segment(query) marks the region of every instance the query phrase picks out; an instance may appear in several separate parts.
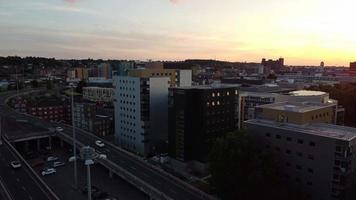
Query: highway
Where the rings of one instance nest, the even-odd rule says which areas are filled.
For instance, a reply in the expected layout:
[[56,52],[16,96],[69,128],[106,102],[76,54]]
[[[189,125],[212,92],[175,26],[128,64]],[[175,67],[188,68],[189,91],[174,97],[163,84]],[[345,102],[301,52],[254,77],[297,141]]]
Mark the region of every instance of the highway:
[[0,145],[0,177],[11,197],[15,200],[44,200],[51,199],[47,195],[45,191],[42,191],[41,187],[38,183],[38,179],[37,181],[25,166],[18,169],[14,169],[9,165],[10,161],[19,160],[19,159],[10,149],[6,144]]
[[[2,141],[2,143],[0,146],[0,181],[12,200],[40,200],[57,199],[56,197],[50,194],[46,185],[43,184],[42,180],[37,177],[30,167],[26,165],[24,161],[16,151],[9,143]],[[0,120],[4,117],[8,117],[11,111],[5,104],[5,99],[11,96],[16,94],[16,92],[8,92],[0,94]],[[15,160],[22,161],[22,167],[18,169],[14,169],[9,165],[11,161]],[[2,123],[0,123],[0,133],[3,134],[2,129]],[[1,137],[4,135],[0,135]]]
[[[163,194],[166,199],[188,200],[215,199],[182,181],[157,169],[153,166],[147,163],[141,159],[125,151],[106,141],[103,141],[107,144],[105,148],[109,150],[107,154],[107,160],[114,166],[118,166],[133,175],[142,182],[152,187]],[[61,136],[72,137],[72,128],[65,125],[42,120],[28,115],[24,115],[13,111],[5,106],[0,106],[0,113],[6,113],[6,116],[10,114],[19,118],[26,119],[33,123],[37,122],[41,122],[42,126],[47,128],[60,126],[64,128],[63,135]],[[77,139],[80,143],[94,147],[96,147],[95,142],[98,138],[94,135],[85,131],[76,128]],[[0,96],[0,102],[4,103],[5,99],[11,95]]]

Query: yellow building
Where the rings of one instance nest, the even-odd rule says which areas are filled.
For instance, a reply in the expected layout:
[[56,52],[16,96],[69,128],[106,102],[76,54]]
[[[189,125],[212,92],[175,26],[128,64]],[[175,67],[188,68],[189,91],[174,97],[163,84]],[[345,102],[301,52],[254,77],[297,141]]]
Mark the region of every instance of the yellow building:
[[169,77],[170,79],[170,86],[172,87],[176,86],[176,70],[172,69],[162,69],[156,68],[158,69],[137,69],[131,70],[128,72],[128,76],[139,77],[143,78],[156,77]]
[[283,102],[263,105],[256,108],[256,118],[269,120],[279,122],[291,123],[300,125],[314,123],[325,123],[336,124],[337,114],[336,110],[337,108],[337,104],[334,100],[326,103],[299,102]]
[[81,80],[87,80],[88,78],[88,70],[85,68],[79,67],[81,68],[75,68],[75,72],[76,78],[80,79]]

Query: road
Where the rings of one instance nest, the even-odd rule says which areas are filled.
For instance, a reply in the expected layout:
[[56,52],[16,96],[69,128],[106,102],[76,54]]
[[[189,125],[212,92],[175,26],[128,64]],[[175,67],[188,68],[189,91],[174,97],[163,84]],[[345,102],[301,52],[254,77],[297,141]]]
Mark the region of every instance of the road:
[[12,152],[6,144],[0,145],[0,176],[1,180],[14,200],[45,200],[49,199],[46,192],[42,191],[41,187],[38,183],[38,180],[35,179],[29,170],[24,166],[18,169],[14,169],[9,165],[10,161],[19,160],[16,155]]
[[[153,187],[167,196],[172,199],[197,200],[206,199],[210,196],[202,196],[203,193],[189,185],[158,170],[149,164],[135,157],[119,148],[114,145],[106,145],[106,148],[111,152],[107,154],[108,158],[106,159],[119,166],[134,175],[139,179],[149,185]],[[36,118],[31,116],[16,113],[9,109],[4,106],[0,106],[0,113],[5,113],[13,115],[18,115],[19,118],[25,118],[31,122],[35,123],[40,121],[43,126],[48,128],[51,127],[61,126],[62,125],[54,123]],[[83,144],[88,145],[95,147],[95,142],[98,138],[92,134],[76,128],[77,140]],[[65,129],[62,133],[70,137],[72,136],[72,129],[66,126],[62,126]],[[0,102],[4,101],[6,97],[0,97]],[[11,95],[6,95],[7,97]]]

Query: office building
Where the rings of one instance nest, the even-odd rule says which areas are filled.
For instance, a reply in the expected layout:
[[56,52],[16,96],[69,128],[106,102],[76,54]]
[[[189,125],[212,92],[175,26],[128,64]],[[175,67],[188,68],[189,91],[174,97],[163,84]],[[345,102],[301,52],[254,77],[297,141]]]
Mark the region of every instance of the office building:
[[112,68],[112,75],[115,76],[127,76],[129,70],[135,69],[135,62],[131,61],[118,61],[120,62],[115,62],[111,64]]
[[337,116],[336,107],[337,109],[337,102],[331,100],[328,102],[323,103],[311,102],[281,102],[270,104],[261,105],[256,107],[255,113],[256,119],[262,119],[280,122],[284,122],[288,123],[299,124],[299,125],[313,123],[325,123],[336,124]]
[[170,78],[166,77],[149,77],[117,76],[114,82],[115,94],[114,102],[115,112],[115,137],[118,144],[124,148],[141,155],[146,156],[155,152],[155,145],[161,142],[166,142],[168,139],[167,129],[168,107],[168,91]]
[[254,139],[258,148],[262,151],[271,153],[276,160],[278,169],[279,175],[285,182],[288,185],[303,193],[307,199],[318,200],[351,200],[356,199],[355,193],[356,171],[355,149],[356,141],[356,128],[345,127],[330,124],[320,123],[294,124],[272,120],[253,119],[243,122],[248,132]]
[[83,87],[83,97],[84,99],[96,102],[106,102],[108,103],[113,102],[114,94],[114,90],[113,88],[99,87]]
[[169,156],[180,161],[195,161],[206,162],[212,142],[218,137],[228,132],[232,132],[237,128],[238,116],[238,86],[229,86],[218,85],[214,86],[198,86],[186,87],[170,88],[169,103]]
[[130,70],[128,73],[129,76],[138,77],[146,77],[144,78],[153,77],[169,77],[170,79],[170,85],[171,87],[184,86],[191,86],[192,84],[192,71],[190,70],[183,70],[154,68],[149,68],[151,69],[138,69]]
[[354,75],[352,76],[356,75],[356,62],[352,62],[350,63],[350,67],[349,71],[350,75]]
[[74,105],[74,121],[75,127],[85,130],[94,134],[101,137],[109,135],[113,133],[113,118],[112,114],[109,114],[105,112],[100,112],[95,103],[85,102],[76,102]]
[[344,123],[343,117],[344,109],[338,105],[338,102],[334,100],[329,98],[329,94],[324,92],[317,91],[297,90],[293,89],[276,87],[258,86],[253,86],[255,87],[240,88],[239,95],[239,122],[238,124],[239,128],[242,128],[243,122],[247,120],[256,118],[256,107],[262,105],[288,101],[289,102],[305,102],[326,104],[329,103],[333,103],[333,112],[338,114],[332,115],[337,117],[336,124],[341,125]]
[[98,73],[98,77],[101,77],[107,79],[111,79],[112,77],[112,69],[110,64],[108,63],[103,63],[99,64],[97,68],[99,69],[97,69]]

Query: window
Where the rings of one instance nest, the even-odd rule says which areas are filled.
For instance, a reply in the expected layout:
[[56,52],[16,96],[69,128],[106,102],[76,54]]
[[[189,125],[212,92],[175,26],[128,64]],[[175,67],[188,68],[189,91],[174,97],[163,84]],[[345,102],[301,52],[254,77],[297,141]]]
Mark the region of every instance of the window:
[[302,168],[302,166],[300,165],[296,165],[296,169],[301,170]]
[[298,144],[303,144],[303,140],[299,139],[298,140]]
[[312,142],[309,143],[309,145],[314,147],[315,146],[315,142],[310,141]]
[[287,155],[288,154],[291,154],[291,150],[286,150]]
[[308,155],[308,159],[313,160],[314,160],[314,156],[310,154]]
[[301,157],[303,156],[303,153],[299,152],[296,154]]
[[309,168],[308,167],[308,172],[311,173],[315,172],[314,171],[313,169]]
[[264,134],[268,137],[270,137],[272,135],[269,133]]
[[310,180],[309,182],[308,180],[307,185],[312,186],[312,182]]
[[275,147],[275,150],[279,152],[280,150],[280,148],[279,147]]
[[287,137],[287,141],[292,141],[292,138],[291,137]]
[[281,136],[280,135],[276,135],[277,140],[278,139],[281,139]]

